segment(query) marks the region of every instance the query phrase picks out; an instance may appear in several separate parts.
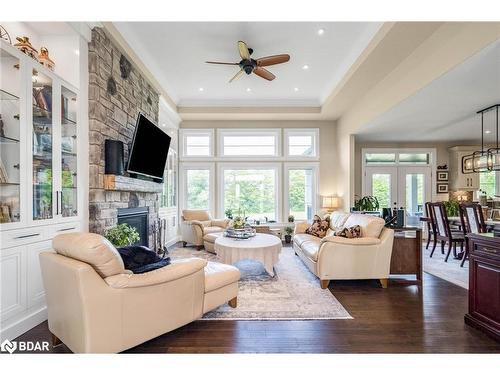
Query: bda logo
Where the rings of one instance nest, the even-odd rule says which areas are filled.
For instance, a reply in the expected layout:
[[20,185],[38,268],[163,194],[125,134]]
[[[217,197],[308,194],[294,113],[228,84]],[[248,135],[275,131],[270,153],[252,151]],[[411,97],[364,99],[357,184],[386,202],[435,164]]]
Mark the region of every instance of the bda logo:
[[11,355],[17,348],[17,342],[12,342],[8,340],[5,340],[0,346],[0,351],[5,352],[9,352]]

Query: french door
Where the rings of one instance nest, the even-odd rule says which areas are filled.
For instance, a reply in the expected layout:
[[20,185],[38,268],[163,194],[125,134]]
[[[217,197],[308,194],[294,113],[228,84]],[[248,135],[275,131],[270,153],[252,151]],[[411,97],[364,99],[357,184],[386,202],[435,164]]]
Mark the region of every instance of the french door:
[[402,207],[406,210],[406,224],[410,226],[415,226],[419,225],[419,219],[424,213],[425,202],[430,201],[432,196],[431,185],[431,166],[371,166],[365,168],[365,181],[363,194],[375,196],[378,200],[381,208]]

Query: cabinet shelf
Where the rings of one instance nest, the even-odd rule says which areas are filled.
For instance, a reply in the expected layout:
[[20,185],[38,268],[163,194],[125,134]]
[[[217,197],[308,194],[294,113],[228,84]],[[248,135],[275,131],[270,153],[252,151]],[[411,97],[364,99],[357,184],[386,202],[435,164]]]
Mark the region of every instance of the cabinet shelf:
[[11,143],[18,143],[20,142],[19,139],[17,139],[9,137],[4,136],[0,136],[0,143],[4,144]]
[[9,182],[0,182],[0,186],[19,186],[20,184],[21,183]]
[[18,100],[21,99],[17,96],[9,92],[2,89],[0,89],[0,100]]

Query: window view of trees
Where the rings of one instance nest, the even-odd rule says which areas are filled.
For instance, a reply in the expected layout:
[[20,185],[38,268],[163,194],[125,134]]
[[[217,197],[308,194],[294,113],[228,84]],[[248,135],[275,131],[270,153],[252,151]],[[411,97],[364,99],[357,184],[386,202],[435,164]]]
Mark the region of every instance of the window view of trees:
[[312,170],[308,169],[291,169],[289,172],[289,214],[294,216],[295,219],[302,220],[311,219],[313,214],[312,199],[313,199],[312,184]]
[[485,192],[486,192],[487,197],[494,197],[496,193],[496,172],[494,171],[484,173],[480,173],[480,189]]
[[187,208],[192,209],[209,209],[210,175],[210,171],[207,169],[193,170],[186,170],[187,186]]
[[377,198],[380,208],[388,208],[392,207],[390,200],[391,178],[390,174],[373,174],[372,179],[372,195]]
[[236,214],[240,213],[256,219],[262,219],[266,216],[268,220],[276,220],[277,216],[276,209],[276,193],[275,169],[265,170],[256,170],[248,169],[232,170],[226,169],[224,172],[224,211],[230,209]]

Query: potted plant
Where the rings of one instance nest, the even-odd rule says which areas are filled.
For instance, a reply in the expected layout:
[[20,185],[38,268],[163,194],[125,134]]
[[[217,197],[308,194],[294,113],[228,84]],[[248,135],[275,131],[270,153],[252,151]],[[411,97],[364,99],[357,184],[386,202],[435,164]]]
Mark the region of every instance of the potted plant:
[[235,216],[232,222],[232,227],[235,229],[243,229],[245,226],[246,222],[245,218],[240,216]]
[[289,215],[288,218],[288,222],[293,223],[294,221],[294,215]]
[[229,208],[225,210],[225,214],[228,219],[233,219],[233,210],[230,208]]
[[104,235],[106,239],[107,239],[116,247],[122,247],[131,245],[137,242],[141,239],[140,238],[139,234],[136,229],[125,223],[116,226],[106,231]]
[[377,198],[373,196],[366,196],[359,198],[355,199],[353,210],[354,211],[361,211],[368,212],[379,211],[379,203]]
[[293,228],[288,226],[289,227],[285,227],[285,243],[289,244],[290,242],[291,244],[291,236],[294,230]]
[[454,200],[449,200],[451,201],[444,201],[443,204],[446,211],[448,217],[456,217],[460,215],[459,212],[459,202]]

